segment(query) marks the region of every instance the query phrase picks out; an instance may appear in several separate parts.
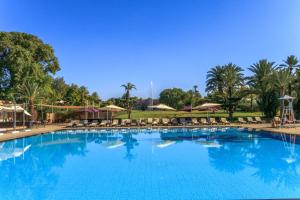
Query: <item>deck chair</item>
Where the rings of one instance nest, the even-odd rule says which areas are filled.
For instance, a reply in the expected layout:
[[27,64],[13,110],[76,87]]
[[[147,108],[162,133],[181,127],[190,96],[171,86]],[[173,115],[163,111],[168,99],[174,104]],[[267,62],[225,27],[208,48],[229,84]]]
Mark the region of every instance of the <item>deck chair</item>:
[[113,119],[111,126],[118,126],[119,124],[119,120],[117,119]]
[[174,126],[177,126],[178,124],[178,120],[176,118],[172,118],[171,120],[171,124]]
[[98,125],[101,127],[107,126],[107,122],[108,124],[107,120],[102,120],[100,124]]
[[128,121],[126,119],[122,119],[121,122],[121,126],[126,126],[127,125],[126,121]]
[[154,118],[152,122],[152,124],[153,126],[158,125],[159,125],[159,118]]
[[162,118],[162,125],[169,125],[170,121],[168,118]]
[[246,124],[247,123],[243,118],[239,117],[238,120],[239,123],[242,124]]
[[137,120],[133,119],[134,120],[131,120],[130,126],[138,126]]
[[139,118],[139,125],[141,126],[145,126],[146,124],[145,119],[141,118],[140,120]]
[[201,124],[204,125],[208,125],[207,119],[205,118],[201,118],[200,121]]
[[92,127],[96,127],[98,124],[98,120],[94,120],[87,126]]
[[264,123],[264,121],[260,118],[262,117],[255,117],[256,122],[259,123]]
[[230,122],[225,118],[221,118],[220,121],[222,124],[230,124]]
[[254,121],[252,117],[248,117],[246,118],[248,123],[256,123],[256,121]]
[[147,124],[148,124],[152,125],[153,121],[153,119],[151,118],[147,118]]
[[218,124],[215,118],[210,118],[209,120],[211,125],[215,125]]
[[192,125],[199,125],[200,124],[198,120],[196,119],[198,118],[192,118]]
[[179,121],[180,125],[186,125],[186,121],[185,118],[179,118]]

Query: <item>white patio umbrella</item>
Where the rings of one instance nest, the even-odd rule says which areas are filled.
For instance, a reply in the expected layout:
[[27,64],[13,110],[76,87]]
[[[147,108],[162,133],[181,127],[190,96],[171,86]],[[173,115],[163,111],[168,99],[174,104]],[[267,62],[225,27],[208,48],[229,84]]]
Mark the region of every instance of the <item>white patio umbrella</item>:
[[204,103],[204,104],[197,106],[191,109],[196,110],[206,110],[207,112],[207,118],[208,116],[208,111],[211,110],[212,110],[221,106],[221,104],[217,103]]
[[[100,108],[99,109],[99,110],[103,110],[107,112],[107,120],[108,118],[108,111],[112,111],[110,112],[114,111],[117,112],[121,111],[125,111],[127,109],[111,104],[113,105],[108,105],[104,107]],[[111,118],[112,120],[112,116],[111,114]]]
[[222,104],[214,103],[205,103],[203,104],[192,108],[193,110],[210,109],[218,107],[222,106],[220,105]]
[[175,110],[173,111],[177,110],[173,108],[164,104],[157,104],[159,105],[148,106],[148,108],[156,109],[161,110]]

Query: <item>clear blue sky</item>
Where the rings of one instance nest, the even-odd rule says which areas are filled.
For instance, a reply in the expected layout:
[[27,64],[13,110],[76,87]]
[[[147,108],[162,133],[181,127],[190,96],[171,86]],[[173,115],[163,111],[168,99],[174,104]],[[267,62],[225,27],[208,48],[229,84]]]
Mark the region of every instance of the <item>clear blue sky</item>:
[[150,96],[150,81],[153,81],[156,97],[162,89],[170,87],[180,87],[184,89],[188,89],[197,84],[204,95],[206,72],[213,66],[233,62],[245,68],[262,58],[267,58],[273,61],[281,62],[287,55],[294,54],[300,58],[300,0],[294,0],[187,0],[101,0],[0,0],[0,31],[17,31],[30,33],[38,36],[47,43],[51,44],[54,48],[62,69],[57,75],[63,76],[68,83],[75,83],[87,86],[89,90],[98,92],[103,99],[114,96],[120,96],[123,92],[120,85],[127,82],[133,82],[138,88],[133,94],[144,97]]

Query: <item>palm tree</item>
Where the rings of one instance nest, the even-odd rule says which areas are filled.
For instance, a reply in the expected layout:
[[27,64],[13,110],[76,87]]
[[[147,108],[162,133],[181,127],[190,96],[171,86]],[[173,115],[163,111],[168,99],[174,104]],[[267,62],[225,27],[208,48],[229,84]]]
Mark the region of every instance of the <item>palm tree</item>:
[[211,69],[207,74],[206,89],[207,92],[212,92],[213,96],[217,99],[218,99],[223,102],[225,108],[227,108],[229,113],[229,117],[232,118],[234,110],[237,105],[243,94],[244,93],[241,93],[244,80],[243,73],[242,74],[243,69],[235,64],[229,63],[229,64],[222,66],[217,66]]
[[248,77],[248,82],[247,82],[251,89],[252,93],[257,95],[257,103],[260,109],[264,114],[266,117],[271,118],[275,115],[277,110],[278,104],[277,93],[275,89],[274,88],[273,81],[271,76],[272,74],[277,68],[274,62],[270,62],[266,59],[262,59],[252,65],[248,68],[253,74],[252,76]]
[[32,120],[35,120],[36,118],[34,106],[34,104],[36,100],[40,95],[42,87],[41,86],[38,82],[32,81],[29,79],[25,80],[24,80],[22,85],[19,85],[17,89],[18,89],[19,93],[21,98],[25,99],[28,103],[29,107],[29,111],[32,116]]
[[130,120],[131,116],[131,112],[132,108],[133,104],[132,106],[132,101],[130,99],[130,92],[134,89],[136,89],[136,86],[133,84],[129,82],[120,86],[123,87],[125,91],[124,97],[126,102],[127,108],[128,117]]
[[200,91],[198,91],[198,86],[196,85],[194,85],[193,88],[195,94],[196,94]]
[[288,69],[290,76],[290,78],[288,86],[288,94],[291,95],[292,91],[292,85],[295,79],[294,77],[294,73],[296,69],[300,68],[299,61],[297,57],[293,55],[291,55],[287,57],[286,60],[283,60],[284,63],[280,65],[282,67]]
[[273,74],[274,86],[278,89],[280,96],[284,96],[285,95],[285,91],[288,89],[290,81],[291,76],[290,73],[289,69],[280,69],[282,70],[274,71]]
[[224,81],[224,68],[225,67],[217,65],[219,66],[216,66],[209,71],[207,72],[206,91],[207,92],[217,91],[220,95],[221,94],[223,93]]
[[229,63],[223,67],[224,72],[223,74],[224,88],[225,96],[224,94],[225,100],[225,106],[228,107],[229,117],[229,118],[233,118],[233,113],[237,105],[239,100],[241,100],[242,96],[241,90],[244,83],[244,76],[242,72],[243,70],[242,68],[232,63]]
[[[274,86],[278,89],[280,96],[284,96],[285,94],[286,89],[289,87],[291,77],[289,69],[280,69],[282,70],[274,71],[272,80],[274,80]],[[280,116],[281,116],[283,111],[284,103],[282,100],[281,103]]]

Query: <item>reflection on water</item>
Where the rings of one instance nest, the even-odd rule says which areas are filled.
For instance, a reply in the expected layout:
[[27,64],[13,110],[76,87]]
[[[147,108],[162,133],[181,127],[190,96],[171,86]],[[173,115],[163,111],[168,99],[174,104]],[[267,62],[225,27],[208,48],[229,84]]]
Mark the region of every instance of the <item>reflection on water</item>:
[[[197,150],[193,155],[194,157],[199,151],[207,153],[209,166],[218,171],[223,173],[236,174],[246,169],[251,169],[255,171],[250,175],[268,184],[273,183],[280,187],[285,187],[290,189],[294,189],[300,185],[299,170],[299,162],[298,155],[300,150],[296,136],[290,135],[273,135],[269,133],[223,128],[218,129],[193,129],[149,130],[145,129],[123,130],[112,130],[74,131],[60,132],[0,143],[0,194],[9,199],[19,198],[26,199],[46,199],[57,184],[59,176],[56,172],[55,168],[63,168],[66,161],[69,156],[73,156],[86,157],[89,152],[90,144],[107,150],[107,153],[117,151],[122,153],[125,160],[130,163],[135,159],[139,159],[139,151],[137,147],[147,147],[156,148],[172,153],[174,149],[188,143],[188,145],[195,145]],[[14,194],[12,191],[18,191]]]

